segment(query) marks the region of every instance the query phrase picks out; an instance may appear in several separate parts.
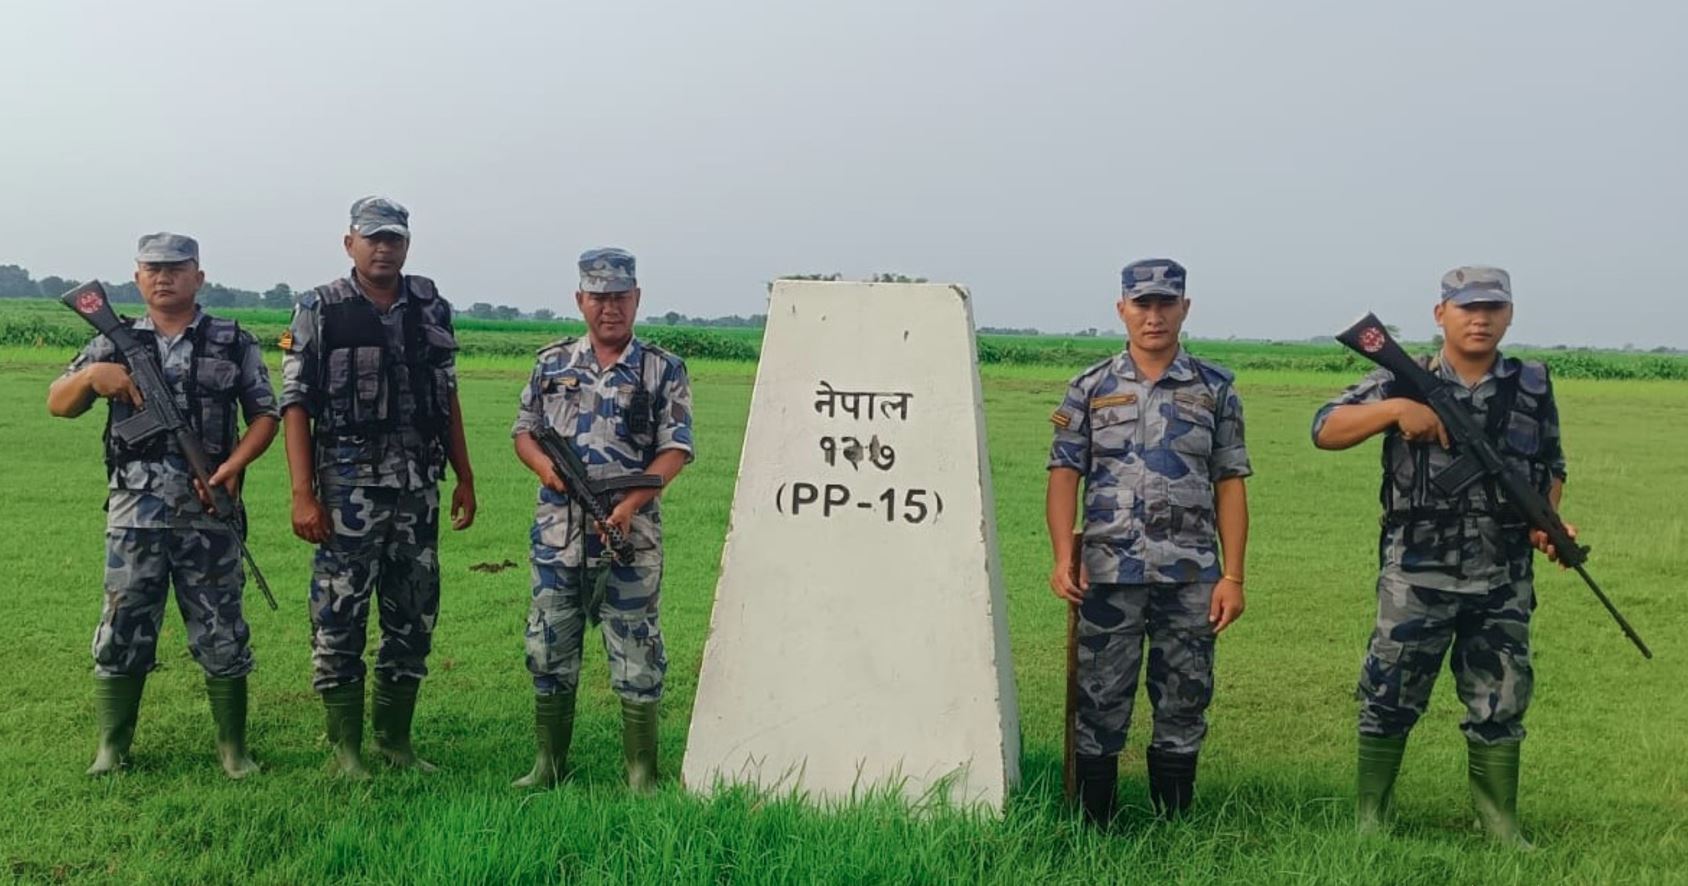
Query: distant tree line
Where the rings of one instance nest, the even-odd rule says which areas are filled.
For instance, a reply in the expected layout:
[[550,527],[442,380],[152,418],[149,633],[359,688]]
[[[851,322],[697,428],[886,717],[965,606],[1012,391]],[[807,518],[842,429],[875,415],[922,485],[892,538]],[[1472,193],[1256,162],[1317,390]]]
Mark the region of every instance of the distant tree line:
[[[253,307],[291,309],[299,293],[285,283],[278,283],[263,293],[207,282],[198,293],[198,302],[207,308],[228,307]],[[56,298],[79,285],[82,281],[50,275],[37,280],[23,267],[13,264],[2,264],[0,268],[0,298]],[[526,320],[548,323],[557,319],[556,312],[548,307],[525,312],[514,306],[477,302],[464,309],[458,309],[461,315],[484,320]],[[734,315],[714,318],[692,317],[670,311],[646,322],[682,325],[761,328],[765,323],[765,315],[740,316]],[[134,281],[108,281],[105,288],[114,302],[136,304],[142,301]]]
[[[208,282],[199,290],[198,301],[206,307],[254,307],[291,308],[294,301],[294,292],[286,283],[280,283],[263,293]],[[84,281],[50,275],[36,281],[24,267],[13,264],[0,265],[0,298],[56,298]],[[132,281],[106,283],[107,294],[117,303],[139,303],[141,299],[138,289]]]

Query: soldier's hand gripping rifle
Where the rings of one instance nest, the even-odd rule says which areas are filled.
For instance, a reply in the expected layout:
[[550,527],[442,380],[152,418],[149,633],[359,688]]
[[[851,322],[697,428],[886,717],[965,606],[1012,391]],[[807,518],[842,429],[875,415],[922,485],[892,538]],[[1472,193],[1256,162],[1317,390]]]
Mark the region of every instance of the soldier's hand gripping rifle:
[[1452,385],[1428,371],[1404,351],[1374,314],[1368,314],[1336,337],[1338,341],[1390,372],[1412,398],[1426,403],[1435,413],[1455,445],[1456,460],[1429,480],[1438,493],[1452,498],[1464,492],[1473,483],[1486,478],[1500,487],[1509,503],[1531,527],[1545,533],[1561,564],[1576,571],[1615,621],[1645,657],[1651,659],[1653,653],[1585,569],[1589,548],[1575,542],[1546,496],[1507,463],[1473,415],[1455,397]]
[[168,434],[173,437],[193,477],[212,500],[207,512],[220,521],[233,540],[258,587],[272,610],[279,608],[267,582],[245,543],[244,530],[236,502],[220,487],[211,485],[208,460],[194,430],[182,413],[159,365],[156,349],[144,344],[116,314],[102,285],[96,281],[89,281],[64,294],[60,300],[107,338],[124,356],[131,377],[144,401],[131,416],[112,425],[110,434],[123,445],[139,445],[161,434]]
[[639,488],[661,488],[664,480],[656,474],[642,473],[596,481],[590,478],[586,466],[567,441],[552,426],[546,425],[534,432],[534,437],[564,483],[569,496],[584,509],[605,536],[612,558],[618,563],[631,565],[634,555],[632,541],[610,521],[609,497],[614,491]]

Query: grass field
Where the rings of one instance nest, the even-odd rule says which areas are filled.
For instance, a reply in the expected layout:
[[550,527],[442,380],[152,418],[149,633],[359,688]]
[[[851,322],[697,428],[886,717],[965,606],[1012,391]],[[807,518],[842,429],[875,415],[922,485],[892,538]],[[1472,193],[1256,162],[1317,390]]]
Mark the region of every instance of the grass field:
[[[1315,452],[1306,435],[1312,410],[1348,380],[1343,374],[1254,370],[1240,374],[1255,468],[1248,614],[1219,642],[1218,689],[1194,817],[1173,827],[1149,823],[1142,771],[1148,703],[1141,699],[1123,779],[1125,832],[1100,838],[1070,820],[1058,802],[1064,610],[1048,593],[1042,505],[1049,414],[1074,366],[987,366],[984,389],[1024,740],[1024,782],[1001,820],[954,812],[916,816],[881,798],[824,814],[786,798],[735,792],[704,803],[675,786],[753,380],[751,363],[693,361],[699,456],[667,498],[664,616],[671,666],[662,732],[663,792],[637,799],[620,789],[619,726],[600,651],[589,641],[572,782],[554,792],[523,796],[506,786],[531,763],[531,693],[521,654],[528,591],[525,549],[534,485],[510,453],[507,430],[527,364],[521,357],[469,357],[462,366],[465,410],[482,507],[477,525],[442,542],[444,596],[434,656],[418,714],[418,748],[443,768],[433,776],[387,773],[360,787],[326,777],[321,708],[308,686],[307,546],[290,536],[280,446],[252,471],[253,548],[281,597],[281,612],[248,605],[257,658],[251,734],[263,774],[232,784],[217,769],[199,671],[186,653],[178,617],[170,614],[144,704],[133,771],[99,782],[81,775],[93,750],[88,645],[100,605],[102,490],[97,412],[73,423],[46,416],[43,391],[70,353],[62,348],[0,348],[0,434],[8,497],[0,555],[11,591],[0,633],[0,786],[9,807],[0,825],[0,868],[18,880],[229,882],[1000,882],[1688,882],[1688,699],[1684,699],[1688,530],[1680,436],[1688,426],[1688,386],[1677,382],[1561,380],[1559,390],[1572,473],[1564,511],[1594,547],[1591,567],[1659,656],[1644,663],[1579,583],[1556,572],[1542,576],[1535,634],[1537,693],[1524,752],[1522,815],[1540,850],[1525,856],[1492,848],[1471,828],[1458,708],[1446,677],[1410,748],[1399,788],[1397,835],[1363,840],[1351,831],[1352,687],[1373,611],[1377,466],[1375,445],[1337,454]],[[469,571],[472,563],[520,563],[495,575]]]
[[[1371,364],[1336,343],[1196,340],[1186,344],[1195,353],[1238,369],[1363,373]],[[1068,372],[1111,355],[1118,347],[1117,336],[983,334],[978,337],[978,356],[985,365],[1049,366]],[[1513,352],[1547,361],[1558,378],[1688,380],[1688,357],[1677,354],[1579,349],[1539,349]],[[0,299],[0,346],[77,348],[87,338],[87,325],[53,299]],[[579,335],[583,327],[578,320],[533,321],[481,319],[459,315],[455,322],[463,355],[529,357],[542,346],[564,335]],[[643,324],[640,335],[690,360],[703,359],[754,361],[760,352],[761,328],[674,326]],[[258,308],[229,308],[215,311],[233,318],[255,334],[264,348],[273,351],[289,319],[289,311]],[[139,314],[139,304],[118,305],[121,314]]]

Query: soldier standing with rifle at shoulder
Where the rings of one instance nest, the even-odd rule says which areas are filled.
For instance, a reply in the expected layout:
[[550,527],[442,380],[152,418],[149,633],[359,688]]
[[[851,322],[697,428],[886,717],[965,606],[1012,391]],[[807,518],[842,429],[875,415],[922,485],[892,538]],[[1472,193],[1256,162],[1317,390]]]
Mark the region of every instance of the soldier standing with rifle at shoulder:
[[[1476,810],[1485,830],[1498,841],[1527,846],[1516,812],[1520,749],[1533,683],[1530,649],[1534,550],[1561,559],[1546,531],[1531,526],[1494,477],[1468,472],[1471,460],[1418,388],[1396,373],[1380,368],[1320,409],[1313,420],[1312,437],[1319,449],[1343,450],[1379,434],[1384,436],[1378,615],[1356,693],[1360,703],[1357,771],[1359,827],[1368,831],[1384,827],[1409,732],[1425,710],[1443,657],[1452,645],[1451,667],[1466,714],[1461,726],[1468,743],[1468,776]],[[1460,267],[1445,274],[1434,316],[1445,337],[1440,353],[1420,363],[1431,382],[1450,390],[1506,464],[1557,509],[1567,475],[1556,404],[1546,365],[1503,356],[1498,348],[1514,315],[1509,275],[1496,267]],[[1397,347],[1380,325],[1369,325],[1355,333],[1355,349],[1373,355]],[[1560,524],[1574,543],[1576,527]]]
[[660,493],[693,458],[691,391],[684,364],[678,357],[635,337],[634,326],[640,297],[633,256],[618,248],[589,250],[580,257],[580,287],[575,297],[589,331],[585,339],[564,339],[541,349],[512,429],[516,454],[540,480],[532,539],[532,601],[526,629],[527,662],[535,690],[536,759],[530,773],[514,782],[515,787],[550,787],[564,777],[571,736],[586,624],[601,621],[612,687],[621,700],[626,774],[634,791],[651,791],[657,780],[657,717],[667,662],[659,618],[660,586],[663,564]]
[[[162,232],[140,238],[135,279],[148,312],[136,321],[118,320],[97,283],[68,293],[66,303],[107,332],[93,339],[48,390],[50,413],[70,419],[84,414],[98,397],[109,399],[105,454],[108,479],[105,602],[93,643],[99,747],[89,775],[109,774],[127,764],[146,676],[156,665],[156,646],[170,586],[174,586],[193,657],[205,672],[220,761],[229,778],[243,778],[259,769],[246,750],[247,676],[253,667],[248,628],[242,613],[244,516],[238,503],[243,470],[265,451],[277,432],[276,402],[256,341],[233,322],[202,313],[194,299],[204,279],[196,240]],[[237,410],[244,414],[248,431],[238,435]]]

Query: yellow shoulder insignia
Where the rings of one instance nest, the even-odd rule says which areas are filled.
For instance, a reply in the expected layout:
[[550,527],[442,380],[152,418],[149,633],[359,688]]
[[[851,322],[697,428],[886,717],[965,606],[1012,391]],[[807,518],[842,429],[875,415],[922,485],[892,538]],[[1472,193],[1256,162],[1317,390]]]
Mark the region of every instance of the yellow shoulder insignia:
[[1051,423],[1060,428],[1065,429],[1069,427],[1071,423],[1071,417],[1066,413],[1058,408],[1050,417]]
[[1137,394],[1132,391],[1123,393],[1094,398],[1089,401],[1089,405],[1092,410],[1121,405],[1129,405],[1137,402]]
[[286,351],[290,351],[293,345],[293,336],[289,328],[281,336],[278,344],[281,350]]

